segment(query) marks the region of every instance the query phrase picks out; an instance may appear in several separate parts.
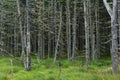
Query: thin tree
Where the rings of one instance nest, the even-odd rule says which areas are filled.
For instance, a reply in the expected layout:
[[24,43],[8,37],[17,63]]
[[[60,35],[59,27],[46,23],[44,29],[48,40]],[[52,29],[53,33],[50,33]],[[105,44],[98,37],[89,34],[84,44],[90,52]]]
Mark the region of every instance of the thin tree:
[[70,60],[71,56],[71,51],[72,53],[71,48],[71,25],[70,12],[70,0],[66,0],[66,15],[67,21],[66,22],[66,26],[67,40],[67,48],[68,60]]
[[76,58],[75,57],[76,51],[76,29],[77,21],[76,20],[77,16],[76,12],[77,6],[76,0],[74,0],[74,12],[73,25],[73,38],[72,42],[73,40],[72,51],[72,59]]
[[60,39],[62,27],[62,8],[61,6],[60,14],[60,18],[59,29],[58,33],[57,40],[55,48],[55,51],[54,62],[56,62],[57,56],[58,55],[58,51],[60,44]]
[[99,26],[100,28],[99,23],[99,0],[97,0],[95,4],[96,4],[95,15],[95,20],[96,32],[96,58],[100,58],[100,30]]
[[86,71],[88,71],[88,67],[90,55],[90,47],[89,34],[89,19],[87,18],[89,18],[88,5],[89,0],[84,0],[84,17],[85,31],[85,40],[86,54]]
[[29,0],[26,0],[26,21],[27,27],[26,25],[27,29],[27,34],[26,32],[27,35],[26,36],[27,40],[26,38],[27,42],[26,40],[27,43],[26,48],[26,54],[27,52],[26,56],[27,55],[26,68],[27,71],[31,70],[31,54],[30,41],[30,25],[29,18],[30,20],[29,15]]
[[[24,37],[25,39],[23,32],[23,31],[22,27],[23,29],[22,24],[21,14],[20,5],[20,1],[18,0],[16,0],[17,7],[18,15],[18,23],[20,30],[21,37],[20,35],[21,39],[21,49],[22,47],[21,51],[22,49],[21,53],[21,57],[23,62],[21,63],[25,63],[25,45],[24,41],[25,43],[24,39],[25,41]],[[24,65],[25,67],[25,64]]]

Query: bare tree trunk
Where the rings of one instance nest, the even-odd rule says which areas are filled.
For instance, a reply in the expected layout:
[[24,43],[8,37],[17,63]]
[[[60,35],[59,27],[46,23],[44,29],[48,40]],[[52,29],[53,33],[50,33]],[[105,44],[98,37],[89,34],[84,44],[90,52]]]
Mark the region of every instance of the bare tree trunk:
[[31,57],[30,52],[31,54],[30,43],[30,27],[29,18],[30,20],[29,15],[29,0],[26,0],[26,16],[27,30],[27,36],[26,34],[27,38],[26,36],[27,40],[26,51],[27,55],[26,53],[27,57],[27,60],[26,63],[27,61],[26,65],[26,69],[27,71],[31,70]]
[[[16,0],[18,13],[18,19],[20,31],[21,37],[21,43],[22,47],[21,45],[22,48],[21,55],[23,62],[22,63],[25,63],[25,51],[26,53],[25,48],[25,43],[26,45],[25,40],[25,35],[23,33],[22,27],[23,29],[22,25],[21,16],[20,4],[19,0]],[[26,64],[24,64],[24,65],[25,65]]]
[[117,33],[117,0],[113,0],[113,8],[112,10],[106,0],[103,0],[105,6],[111,18],[111,26],[112,40],[112,47],[111,54],[112,62],[112,66],[113,74],[117,74],[119,70],[118,67],[119,69],[118,64],[118,43],[117,36],[118,38]]
[[43,4],[41,5],[43,6],[42,9],[43,14],[42,19],[42,32],[41,30],[42,34],[41,37],[42,35],[42,41],[41,45],[42,43],[41,48],[42,54],[42,58],[45,58],[45,53],[44,48],[45,50],[45,45],[44,41],[45,40],[44,37],[45,39],[44,35],[45,37],[44,32],[45,25],[44,20],[45,12],[44,14],[45,8],[45,3],[44,2],[46,1],[42,0]]
[[13,42],[14,46],[14,50],[13,53],[14,51],[14,56],[18,56],[17,47],[17,31],[16,30],[17,26],[17,22],[16,24],[17,19],[15,15],[14,25],[15,23],[14,28],[14,44]]
[[66,4],[67,6],[66,11],[66,15],[67,19],[66,26],[67,40],[67,48],[68,60],[71,58],[71,26],[70,13],[70,1],[68,0],[66,0]]
[[74,0],[74,18],[72,19],[74,19],[73,23],[74,21],[73,26],[73,39],[72,52],[72,59],[76,58],[75,57],[76,51],[76,23],[77,25],[76,18],[77,14],[76,13],[76,9],[77,3],[76,5],[76,0]]
[[[48,35],[48,58],[50,58],[51,52],[51,25],[49,20],[48,22],[49,26],[48,30],[49,28]],[[50,20],[51,15],[50,17],[51,11],[51,3],[49,3],[48,16],[50,21],[51,19]]]
[[90,47],[91,45],[91,50],[92,60],[95,60],[95,36],[94,32],[95,28],[94,21],[94,16],[91,14],[94,14],[94,8],[91,6],[95,3],[93,1],[93,4],[91,0],[89,0],[88,3],[88,7],[89,19],[90,33],[90,45],[91,43]]
[[51,35],[49,30],[48,35],[48,58],[50,58],[51,52]]
[[62,26],[62,7],[61,5],[60,16],[60,22],[58,34],[56,45],[55,50],[54,62],[56,62],[58,51],[60,39],[61,32]]
[[112,58],[112,63],[113,65],[112,66],[114,75],[115,74],[119,73],[118,72],[118,47],[117,34],[117,12],[116,14],[117,10],[117,0],[113,0],[113,13],[111,21],[111,25],[112,29],[111,27],[112,37],[112,54],[111,52]]
[[97,8],[95,10],[95,20],[96,22],[95,21],[96,31],[96,57],[99,58],[100,58],[100,37],[99,24],[99,0],[96,1],[96,6]]
[[85,30],[85,38],[86,42],[85,40],[86,48],[86,71],[88,71],[88,67],[90,55],[90,48],[89,35],[89,21],[88,16],[89,18],[88,5],[88,1],[86,0],[84,2],[84,16]]
[[[40,46],[41,42],[40,44],[41,36],[40,31],[38,31],[38,54],[37,56],[38,60],[38,64],[39,62],[41,54],[40,56],[41,51],[40,53],[41,50]],[[40,29],[40,28],[41,27],[37,28]]]
[[41,16],[42,12],[41,14],[42,5],[42,1],[39,1],[38,4],[39,7],[38,10],[39,8],[38,13],[38,57],[37,55],[38,59],[38,64],[39,62],[39,61],[42,56],[41,55],[42,51],[41,44],[42,43],[41,41],[42,35],[41,37],[42,33],[41,35],[42,31],[41,27],[42,28],[41,26],[42,24],[42,19],[41,21],[42,17]]
[[57,1],[55,0],[53,0],[53,30],[54,34],[53,43],[53,53],[55,53],[55,48],[57,44],[57,29],[56,20],[57,20],[56,17],[57,19],[56,15],[57,7],[56,9],[57,5]]
[[118,47],[119,45],[118,49],[119,51],[118,56],[120,61],[120,1],[118,0],[118,9],[117,7],[118,11],[117,10],[118,14],[118,21],[119,29],[118,33],[119,37],[119,44]]

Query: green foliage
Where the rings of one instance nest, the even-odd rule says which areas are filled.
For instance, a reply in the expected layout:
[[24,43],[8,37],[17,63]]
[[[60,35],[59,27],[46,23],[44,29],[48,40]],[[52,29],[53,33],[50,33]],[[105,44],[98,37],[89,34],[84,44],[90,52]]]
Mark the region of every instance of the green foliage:
[[[112,75],[111,72],[111,66],[110,61],[111,63],[110,59],[105,60],[107,59],[100,60],[96,62],[95,61],[90,63],[89,70],[88,74],[85,70],[85,65],[81,65],[84,63],[81,61],[77,61],[79,60],[74,61],[62,60],[60,60],[61,66],[58,66],[58,62],[57,61],[54,65],[53,60],[53,59],[42,60],[41,59],[39,64],[37,63],[37,59],[35,58],[33,58],[32,62],[33,62],[32,66],[33,66],[31,71],[28,72],[24,70],[23,66],[18,63],[17,65],[17,61],[13,59],[14,63],[13,61],[13,66],[10,65],[10,60],[12,59],[8,58],[4,58],[0,57],[0,80],[120,80],[120,74],[116,75]],[[61,69],[61,75],[60,72],[60,67]]]

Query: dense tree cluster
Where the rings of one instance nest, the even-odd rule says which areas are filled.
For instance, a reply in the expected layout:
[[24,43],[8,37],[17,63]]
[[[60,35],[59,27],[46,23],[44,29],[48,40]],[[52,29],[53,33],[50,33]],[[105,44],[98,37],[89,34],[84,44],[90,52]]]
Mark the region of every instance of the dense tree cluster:
[[[88,65],[90,60],[96,60],[102,58],[100,57],[109,56],[111,52],[112,54],[113,65],[113,69],[117,67],[118,62],[114,63],[116,60],[118,52],[118,46],[119,48],[118,42],[120,42],[116,40],[120,40],[118,36],[119,36],[118,27],[119,29],[118,23],[120,23],[119,18],[120,16],[116,13],[119,13],[118,7],[120,6],[119,0],[114,0],[110,2],[110,4],[105,0],[52,0],[0,0],[0,51],[0,55],[3,56],[22,57],[22,61],[27,71],[31,69],[31,57],[32,55],[37,56],[38,60],[48,58],[54,58],[54,62],[55,62],[61,58],[68,58],[68,60],[74,60],[80,58],[84,56],[86,59],[86,69],[88,69]],[[118,69],[117,71],[113,70],[114,73],[117,73]],[[116,7],[114,6],[119,5]]]

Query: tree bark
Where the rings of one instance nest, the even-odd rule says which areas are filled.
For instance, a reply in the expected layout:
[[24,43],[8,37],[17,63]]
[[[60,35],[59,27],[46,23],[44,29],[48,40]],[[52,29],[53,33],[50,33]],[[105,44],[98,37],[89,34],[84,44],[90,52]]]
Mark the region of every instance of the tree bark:
[[117,0],[113,0],[113,13],[111,21],[111,25],[112,29],[111,27],[112,37],[112,54],[111,52],[112,58],[112,62],[113,74],[117,74],[118,72],[118,45],[117,36],[118,38],[117,33]]
[[22,49],[21,54],[22,62],[24,65],[24,67],[26,62],[25,59],[25,51],[26,53],[25,48],[25,44],[26,46],[25,39],[25,35],[22,33],[24,32],[22,28],[23,28],[22,25],[21,14],[20,5],[20,1],[18,0],[16,0],[17,7],[18,15],[18,21],[20,30],[21,42],[21,49],[22,47],[21,51]]
[[117,33],[117,0],[113,0],[113,6],[112,10],[111,10],[109,5],[106,0],[103,0],[104,3],[107,10],[110,15],[111,19],[111,26],[112,40],[112,48],[111,52],[112,64],[112,68],[113,74],[117,74],[119,70],[118,67],[119,69],[118,64],[118,41],[117,36],[118,38]]
[[27,27],[26,25],[27,29],[27,36],[26,34],[27,38],[26,53],[28,53],[25,55],[27,55],[26,68],[27,71],[31,70],[31,54],[30,41],[30,27],[29,18],[30,20],[29,15],[29,0],[26,0],[26,21]]
[[96,23],[95,21],[96,31],[96,55],[97,59],[100,58],[100,33],[99,28],[100,30],[99,25],[99,0],[96,1],[96,6],[97,8],[95,10],[95,19]]
[[60,21],[58,34],[56,45],[55,50],[54,62],[56,62],[58,51],[60,39],[61,32],[62,26],[62,8],[61,6],[60,15]]
[[71,26],[70,13],[70,1],[68,0],[66,0],[66,7],[67,5],[66,12],[66,16],[67,20],[66,22],[66,26],[67,40],[67,48],[68,60],[70,60],[71,56]]
[[90,56],[90,47],[89,34],[89,21],[88,16],[89,18],[88,5],[88,1],[86,0],[84,0],[84,18],[85,32],[85,40],[86,54],[86,71],[88,71],[89,60]]
[[77,7],[76,9],[77,3],[76,5],[76,0],[74,0],[74,16],[73,21],[74,19],[73,24],[73,39],[72,52],[72,59],[76,58],[75,57],[76,51],[76,23],[77,25],[76,18],[77,15],[76,12]]

